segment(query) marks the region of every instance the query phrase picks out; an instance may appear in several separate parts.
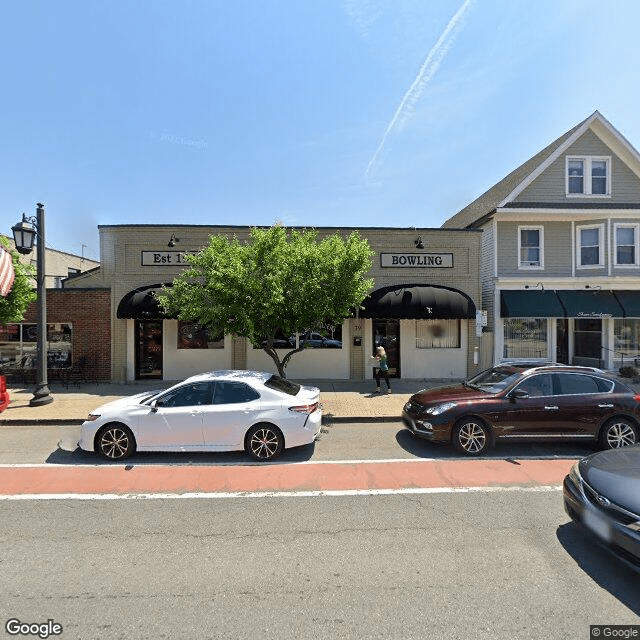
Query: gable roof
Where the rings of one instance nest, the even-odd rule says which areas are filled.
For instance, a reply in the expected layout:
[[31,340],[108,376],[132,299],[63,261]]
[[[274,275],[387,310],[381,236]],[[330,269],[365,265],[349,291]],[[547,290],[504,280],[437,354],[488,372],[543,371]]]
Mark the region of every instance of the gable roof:
[[441,226],[445,228],[465,228],[474,226],[478,221],[492,214],[497,208],[507,206],[553,162],[589,129],[593,130],[596,135],[617,152],[618,156],[640,177],[640,156],[635,148],[596,110],[594,113],[561,136],[513,171],[483,194],[449,219]]

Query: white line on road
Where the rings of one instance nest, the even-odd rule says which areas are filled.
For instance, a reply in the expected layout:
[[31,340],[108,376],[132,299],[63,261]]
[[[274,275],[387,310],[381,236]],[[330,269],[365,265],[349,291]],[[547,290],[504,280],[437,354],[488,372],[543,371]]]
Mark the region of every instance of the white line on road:
[[509,485],[511,486],[465,487],[440,487],[418,488],[383,489],[343,490],[290,491],[244,492],[149,493],[115,494],[79,494],[75,493],[61,494],[28,494],[0,495],[0,501],[39,500],[119,500],[196,499],[262,498],[331,497],[366,496],[416,494],[476,493],[525,492],[549,492],[562,490],[562,485],[549,485],[527,486]]

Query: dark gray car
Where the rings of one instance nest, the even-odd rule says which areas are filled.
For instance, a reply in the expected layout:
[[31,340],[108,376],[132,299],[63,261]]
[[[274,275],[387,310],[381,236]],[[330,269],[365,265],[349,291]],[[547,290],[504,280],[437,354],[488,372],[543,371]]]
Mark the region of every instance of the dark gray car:
[[596,539],[629,565],[640,571],[640,445],[595,453],[584,458],[574,465],[569,475],[565,478],[563,486],[564,504],[565,510],[570,517],[585,527]]

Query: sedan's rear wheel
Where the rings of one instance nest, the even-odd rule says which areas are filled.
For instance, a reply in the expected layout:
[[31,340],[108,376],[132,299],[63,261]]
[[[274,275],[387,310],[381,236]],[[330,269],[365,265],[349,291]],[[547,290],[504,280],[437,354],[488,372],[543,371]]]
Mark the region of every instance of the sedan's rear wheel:
[[455,448],[460,452],[469,456],[476,456],[480,455],[486,451],[490,444],[490,434],[488,428],[484,423],[477,419],[467,418],[459,422],[454,429],[452,442]]
[[262,461],[275,459],[282,451],[284,447],[284,438],[280,430],[271,424],[263,423],[252,426],[247,433],[245,440],[245,450],[252,458]]
[[135,439],[130,429],[122,424],[115,423],[107,425],[100,430],[96,437],[96,451],[103,457],[110,460],[122,460],[130,456],[135,450]]
[[638,433],[636,425],[626,418],[614,418],[605,424],[600,434],[600,443],[603,449],[615,449],[636,444],[638,441]]

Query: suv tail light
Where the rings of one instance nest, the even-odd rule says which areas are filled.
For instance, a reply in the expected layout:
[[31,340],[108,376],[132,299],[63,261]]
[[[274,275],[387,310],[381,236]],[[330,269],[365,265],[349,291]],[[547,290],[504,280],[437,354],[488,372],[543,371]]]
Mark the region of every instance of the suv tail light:
[[633,399],[637,402],[639,402],[640,404],[640,394],[636,394]]
[[289,407],[289,410],[292,411],[301,413],[310,414],[314,412],[318,409],[318,402],[312,404]]

